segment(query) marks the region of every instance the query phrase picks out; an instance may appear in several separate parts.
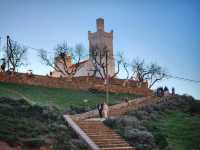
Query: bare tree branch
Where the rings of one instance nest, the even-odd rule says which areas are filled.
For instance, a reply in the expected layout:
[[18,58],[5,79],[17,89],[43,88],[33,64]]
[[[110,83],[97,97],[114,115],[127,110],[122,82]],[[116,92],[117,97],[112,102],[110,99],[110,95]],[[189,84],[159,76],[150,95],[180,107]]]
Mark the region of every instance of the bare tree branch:
[[152,88],[153,85],[158,82],[162,80],[167,77],[166,72],[167,71],[157,64],[153,63],[152,63],[148,65],[145,64],[144,60],[141,60],[137,59],[132,62],[132,67],[133,75],[132,73],[133,78],[139,81],[140,82],[148,81],[149,85],[149,88]]
[[83,47],[81,44],[77,44],[75,48],[68,47],[67,43],[65,42],[61,44],[59,44],[57,45],[54,50],[54,57],[53,59],[48,57],[47,52],[43,50],[40,50],[39,55],[42,61],[48,66],[49,66],[58,72],[59,72],[64,76],[73,77],[76,73],[80,65],[81,58],[83,57],[84,48]]
[[22,66],[27,65],[25,64],[27,48],[23,46],[22,46],[18,43],[16,41],[12,41],[8,35],[7,37],[7,46],[4,50],[5,54],[5,59],[7,63],[8,68],[7,66],[8,71],[16,72],[16,69]]
[[[108,52],[109,52],[107,48],[105,47],[101,50],[96,47],[92,52],[92,61],[94,68],[93,72],[93,76],[96,76],[98,72],[102,79],[105,79],[107,75],[108,72],[106,72],[106,67],[109,67],[107,66],[106,65],[106,61],[108,61],[113,58],[113,56],[109,56]],[[111,79],[115,78],[120,71],[120,66],[122,63],[122,57],[117,57],[116,61],[117,63],[117,70],[111,77],[110,75],[110,79]],[[108,69],[107,71],[109,71]]]

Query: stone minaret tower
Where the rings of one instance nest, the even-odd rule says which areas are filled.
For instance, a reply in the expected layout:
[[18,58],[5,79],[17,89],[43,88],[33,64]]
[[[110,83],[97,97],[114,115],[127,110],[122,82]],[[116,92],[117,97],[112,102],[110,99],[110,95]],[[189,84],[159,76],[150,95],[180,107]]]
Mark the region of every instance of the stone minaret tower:
[[[94,59],[93,58],[94,53],[95,54],[100,58],[100,54],[101,55],[101,57],[105,50],[107,50],[108,58],[108,73],[111,77],[115,72],[115,63],[113,55],[113,31],[109,32],[105,32],[104,29],[104,19],[102,18],[98,18],[96,21],[96,25],[97,31],[93,33],[89,31],[88,34],[89,46],[89,50],[90,60]],[[105,61],[105,56],[103,56],[103,61]]]

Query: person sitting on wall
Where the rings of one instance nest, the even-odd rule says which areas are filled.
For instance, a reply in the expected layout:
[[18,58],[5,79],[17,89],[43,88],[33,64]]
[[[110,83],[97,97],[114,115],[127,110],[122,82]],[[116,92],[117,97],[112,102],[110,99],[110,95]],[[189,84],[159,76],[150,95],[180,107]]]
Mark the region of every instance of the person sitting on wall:
[[0,72],[3,72],[2,67],[0,67]]
[[164,95],[164,90],[162,86],[161,88],[161,97],[165,96]]
[[167,86],[165,86],[164,91],[164,96],[169,96],[169,90]]
[[161,90],[159,86],[156,91],[156,96],[160,97],[161,95]]
[[28,77],[32,77],[33,75],[32,70],[27,70],[27,73]]
[[0,68],[0,72],[5,72],[6,64],[6,62],[4,58],[0,59],[3,61]]
[[50,76],[51,78],[53,74],[51,70],[49,76],[50,74]]
[[6,64],[4,63],[2,64],[0,70],[1,68],[1,72],[5,72],[5,70]]
[[159,87],[158,89],[157,87],[157,96],[160,97],[164,96],[164,91],[163,87]]
[[129,101],[128,97],[126,97],[122,100],[125,102],[125,106],[129,106]]

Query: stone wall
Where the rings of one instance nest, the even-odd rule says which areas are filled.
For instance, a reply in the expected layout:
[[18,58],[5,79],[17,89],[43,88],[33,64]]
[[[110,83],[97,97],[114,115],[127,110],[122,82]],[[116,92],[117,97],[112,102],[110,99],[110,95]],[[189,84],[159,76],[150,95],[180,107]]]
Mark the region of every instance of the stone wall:
[[[4,73],[0,72],[0,82],[13,83],[29,85],[41,86],[53,88],[63,88],[80,90],[84,90],[95,89],[99,91],[105,91],[105,86],[104,81],[99,78],[87,77],[76,77],[71,79],[65,78],[57,78],[45,76],[37,75],[30,75],[22,73],[16,73],[15,75],[11,75]],[[148,87],[147,83],[145,83],[139,84],[138,82],[134,81],[125,82],[125,80],[117,79],[113,79],[109,85],[109,91],[115,93],[124,93],[137,94],[147,96],[152,94],[152,91],[148,89]]]

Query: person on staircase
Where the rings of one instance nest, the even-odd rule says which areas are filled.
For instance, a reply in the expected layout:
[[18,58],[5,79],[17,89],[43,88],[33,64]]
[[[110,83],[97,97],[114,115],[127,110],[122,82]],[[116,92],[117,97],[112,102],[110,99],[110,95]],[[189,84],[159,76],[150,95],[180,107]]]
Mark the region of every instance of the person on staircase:
[[103,107],[103,112],[104,118],[108,118],[109,113],[109,109],[108,105],[104,102]]
[[99,117],[102,118],[103,116],[102,112],[103,110],[103,105],[105,104],[98,104],[97,107],[99,113]]

